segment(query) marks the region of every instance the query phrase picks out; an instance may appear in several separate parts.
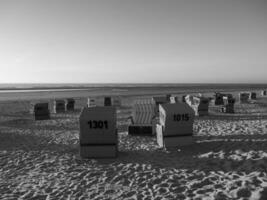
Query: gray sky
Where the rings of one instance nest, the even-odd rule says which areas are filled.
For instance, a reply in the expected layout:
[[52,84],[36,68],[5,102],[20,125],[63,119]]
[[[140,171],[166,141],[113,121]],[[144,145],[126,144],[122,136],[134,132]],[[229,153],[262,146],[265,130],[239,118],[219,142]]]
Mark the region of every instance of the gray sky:
[[93,1],[63,0],[31,0],[0,0],[0,82],[4,83],[31,82],[53,82],[57,83],[68,82],[105,83],[113,82],[158,83],[226,83],[230,82],[245,83],[267,83],[267,0],[142,0],[97,0]]

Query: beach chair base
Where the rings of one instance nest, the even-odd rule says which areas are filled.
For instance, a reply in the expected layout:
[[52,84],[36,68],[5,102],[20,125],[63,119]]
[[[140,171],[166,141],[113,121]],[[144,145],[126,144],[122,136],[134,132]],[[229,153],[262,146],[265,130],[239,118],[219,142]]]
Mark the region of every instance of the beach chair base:
[[50,118],[50,114],[40,115],[35,114],[34,116],[35,120],[49,120]]
[[220,111],[223,113],[234,113],[234,108],[232,107],[225,106],[220,108],[222,109]]
[[164,136],[163,134],[162,127],[161,125],[157,125],[156,130],[157,138],[157,142],[160,147],[169,148],[177,147],[181,147],[190,145],[194,144],[194,139],[192,135],[178,135]]
[[128,134],[133,135],[140,135],[138,136],[145,135],[152,136],[153,134],[153,130],[152,126],[142,126],[134,125],[130,125],[128,128]]
[[80,148],[80,156],[83,158],[113,158],[117,157],[118,151],[117,145],[104,145],[98,144],[100,145],[81,145]]
[[208,116],[209,114],[209,112],[207,111],[198,111],[198,114],[196,115],[201,116]]

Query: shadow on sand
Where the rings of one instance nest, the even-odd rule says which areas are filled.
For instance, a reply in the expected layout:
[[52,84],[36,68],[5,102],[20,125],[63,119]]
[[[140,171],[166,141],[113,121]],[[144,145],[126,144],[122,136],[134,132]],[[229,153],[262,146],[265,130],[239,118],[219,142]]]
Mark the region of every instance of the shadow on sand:
[[[151,165],[157,168],[169,168],[193,170],[212,171],[240,171],[251,172],[256,171],[267,172],[267,139],[266,135],[254,135],[256,136],[214,137],[198,137],[197,141],[192,145],[178,149],[166,150],[162,149],[148,150],[126,150],[119,147],[118,157],[113,159],[96,159],[101,164],[114,164],[122,163],[126,164],[131,163],[137,163],[141,165]],[[45,135],[41,136],[37,136],[33,134],[21,134],[10,132],[2,132],[0,134],[0,151],[10,151],[21,150],[26,152],[33,151],[43,151],[72,154],[79,158],[79,149],[78,138],[72,139],[67,143],[57,142]],[[89,159],[80,160],[81,163],[86,163]],[[232,159],[237,156],[241,159]],[[223,158],[219,156],[223,154]],[[157,145],[155,141],[155,146]]]

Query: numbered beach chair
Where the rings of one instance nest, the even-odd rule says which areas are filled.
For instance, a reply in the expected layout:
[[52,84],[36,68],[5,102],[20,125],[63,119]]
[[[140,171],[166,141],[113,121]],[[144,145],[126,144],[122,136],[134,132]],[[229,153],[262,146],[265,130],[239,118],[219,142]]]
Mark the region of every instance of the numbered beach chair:
[[80,128],[80,133],[79,137],[80,143],[80,156],[83,158],[109,158],[116,157],[118,152],[118,139],[116,123],[116,108],[112,106],[103,107],[95,107],[83,108],[79,118]]
[[179,102],[175,104],[163,104],[159,106],[159,124],[157,124],[156,128],[157,142],[160,147],[164,147],[166,148],[184,146],[193,144],[193,126],[194,118],[195,114],[193,109],[187,104]]

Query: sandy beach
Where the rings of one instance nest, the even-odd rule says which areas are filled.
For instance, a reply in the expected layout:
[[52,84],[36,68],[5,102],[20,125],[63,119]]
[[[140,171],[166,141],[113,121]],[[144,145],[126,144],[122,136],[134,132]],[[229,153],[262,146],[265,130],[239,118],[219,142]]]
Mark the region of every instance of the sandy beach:
[[77,98],[76,111],[51,115],[51,120],[35,121],[29,112],[30,100],[0,102],[0,187],[1,199],[126,199],[214,199],[218,200],[231,199],[267,199],[267,98],[259,96],[256,100],[247,104],[235,103],[236,114],[220,114],[214,105],[210,105],[210,115],[205,117],[196,117],[194,124],[194,135],[195,141],[194,145],[189,146],[178,149],[166,150],[161,148],[157,145],[155,137],[143,136],[130,136],[127,132],[128,118],[131,114],[134,99],[138,96],[125,96],[121,99],[123,104],[117,111],[117,122],[119,133],[119,153],[117,159],[81,159],[79,155],[79,115],[81,107],[87,102],[85,98]]
[[131,1],[114,0],[102,1],[87,0],[83,1],[66,0],[46,1],[26,0],[0,1],[0,191],[0,200],[267,200],[267,36],[267,0],[181,0],[165,1],[161,0]]

